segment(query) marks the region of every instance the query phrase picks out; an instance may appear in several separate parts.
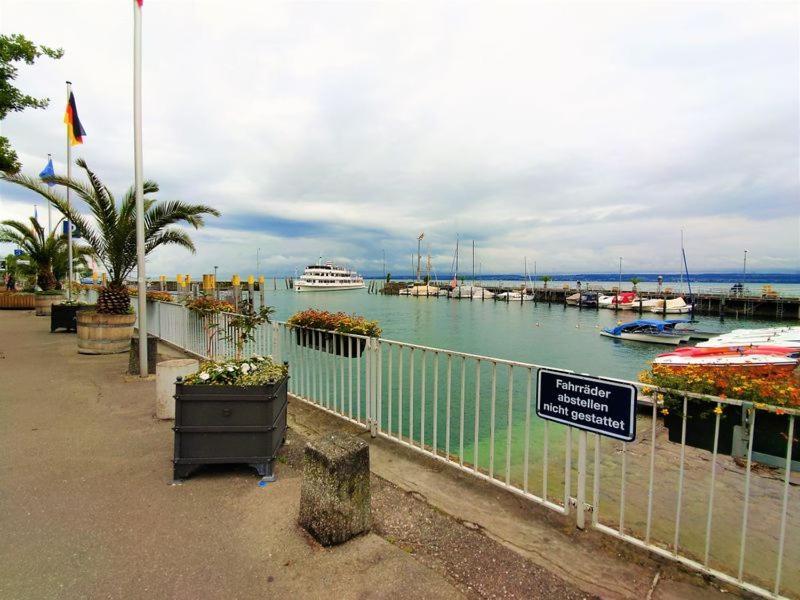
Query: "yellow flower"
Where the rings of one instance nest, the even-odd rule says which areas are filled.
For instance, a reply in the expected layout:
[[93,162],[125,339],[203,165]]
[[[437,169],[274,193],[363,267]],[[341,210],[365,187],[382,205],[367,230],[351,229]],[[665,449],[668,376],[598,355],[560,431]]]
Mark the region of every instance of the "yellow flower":
[[659,402],[663,402],[664,400],[664,396],[662,393],[658,393],[660,394],[657,394],[657,398]]
[[721,406],[722,405],[716,405],[718,406],[714,409],[714,413],[718,415],[719,415],[723,414],[723,410]]
[[669,415],[669,409],[667,408],[665,408],[661,410],[662,415],[666,416]]

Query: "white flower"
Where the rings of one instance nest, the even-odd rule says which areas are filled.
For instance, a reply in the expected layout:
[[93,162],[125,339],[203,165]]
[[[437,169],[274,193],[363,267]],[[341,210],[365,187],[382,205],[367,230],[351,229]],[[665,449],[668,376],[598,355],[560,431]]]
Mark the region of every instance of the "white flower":
[[234,372],[235,370],[236,369],[232,366],[230,364],[227,368],[227,371],[230,372]]
[[247,363],[243,363],[241,366],[241,371],[246,374],[247,373],[251,370],[251,366]]
[[203,381],[205,381],[209,379],[210,377],[210,375],[206,372],[202,372],[199,374],[199,378]]
[[264,361],[264,358],[262,356],[258,355],[254,355],[253,357],[256,361],[260,362]]

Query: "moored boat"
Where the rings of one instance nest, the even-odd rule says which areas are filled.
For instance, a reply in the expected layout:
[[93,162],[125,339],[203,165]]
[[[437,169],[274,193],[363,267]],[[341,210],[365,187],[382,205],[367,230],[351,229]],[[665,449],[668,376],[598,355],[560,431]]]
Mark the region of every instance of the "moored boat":
[[686,303],[682,297],[677,298],[664,300],[665,299],[657,299],[651,304],[648,305],[648,311],[659,314],[685,314],[691,312],[692,306]]
[[690,332],[681,330],[676,327],[682,323],[689,323],[689,321],[676,319],[663,321],[642,319],[618,325],[617,327],[604,329],[599,333],[604,336],[625,340],[672,345],[677,345],[690,340]]
[[678,369],[693,366],[709,367],[744,368],[749,370],[755,368],[762,368],[781,371],[786,370],[791,371],[796,367],[800,358],[800,349],[788,347],[763,345],[765,346],[735,347],[694,347],[680,348],[668,353],[659,355],[652,363],[657,366]]
[[800,327],[781,327],[777,328],[749,329],[738,329],[712,338],[698,344],[698,347],[718,348],[723,347],[769,345],[796,348],[800,348]]
[[363,279],[354,271],[336,266],[329,261],[322,264],[321,259],[319,264],[307,266],[302,276],[294,283],[294,289],[298,292],[352,290],[366,288]]
[[581,297],[581,293],[579,292],[566,297],[565,301],[567,305],[578,305]]

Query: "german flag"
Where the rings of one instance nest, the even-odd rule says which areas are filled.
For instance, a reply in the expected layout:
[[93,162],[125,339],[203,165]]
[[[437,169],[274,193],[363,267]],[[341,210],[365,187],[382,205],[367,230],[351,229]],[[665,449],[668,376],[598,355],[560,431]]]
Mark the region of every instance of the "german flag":
[[81,124],[78,114],[74,95],[71,91],[70,94],[64,117],[64,122],[67,126],[68,139],[71,146],[74,146],[83,143],[83,136],[87,135]]

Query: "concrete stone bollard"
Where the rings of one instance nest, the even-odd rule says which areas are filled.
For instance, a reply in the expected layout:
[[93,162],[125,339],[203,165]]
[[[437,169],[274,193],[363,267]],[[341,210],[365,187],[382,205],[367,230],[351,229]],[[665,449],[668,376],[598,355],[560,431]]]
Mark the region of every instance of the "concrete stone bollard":
[[[128,373],[132,375],[140,375],[139,354],[139,341],[138,332],[131,338],[129,353],[129,360]],[[148,374],[156,374],[156,367],[158,340],[155,336],[148,334],[147,339],[148,367]]]
[[199,361],[195,359],[177,359],[159,362],[156,367],[156,415],[158,419],[175,419],[175,383],[177,378],[189,375],[196,372],[199,368]]
[[369,448],[367,443],[352,435],[335,432],[309,442],[305,447],[300,502],[299,524],[324,546],[339,544],[369,530],[371,526]]

